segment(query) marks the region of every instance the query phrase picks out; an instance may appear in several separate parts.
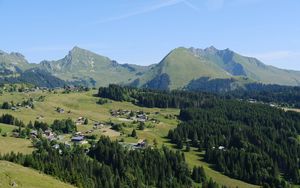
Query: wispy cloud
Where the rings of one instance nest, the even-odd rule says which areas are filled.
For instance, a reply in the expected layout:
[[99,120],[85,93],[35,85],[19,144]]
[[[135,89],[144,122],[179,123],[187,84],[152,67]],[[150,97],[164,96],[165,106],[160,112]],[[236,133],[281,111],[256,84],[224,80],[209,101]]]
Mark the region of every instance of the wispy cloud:
[[169,0],[165,1],[162,1],[164,2],[148,7],[147,7],[143,9],[132,12],[122,15],[105,19],[91,23],[94,24],[108,23],[110,22],[117,21],[125,19],[136,16],[147,13],[153,12],[163,8],[169,7],[183,2],[185,0]]
[[187,0],[183,0],[185,1],[182,1],[185,5],[194,10],[198,12],[200,11],[200,8],[194,5],[194,4]]

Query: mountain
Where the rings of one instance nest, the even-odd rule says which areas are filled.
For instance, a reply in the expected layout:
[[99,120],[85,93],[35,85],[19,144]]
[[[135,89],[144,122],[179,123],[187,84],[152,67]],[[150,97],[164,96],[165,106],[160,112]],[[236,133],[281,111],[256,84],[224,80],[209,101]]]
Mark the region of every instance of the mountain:
[[111,83],[127,83],[131,81],[136,78],[147,70],[147,67],[140,66],[136,65],[124,64],[122,65],[115,61],[87,50],[78,47],[74,47],[64,58],[56,61],[42,61],[39,66],[40,69],[45,70],[51,73],[61,79],[74,82],[78,81],[80,82],[85,81],[88,85],[93,86],[103,86],[107,85]]
[[294,71],[281,69],[271,66],[266,65],[257,59],[255,58],[243,56],[230,50],[231,49],[219,50],[212,46],[203,50],[199,49],[191,48],[188,49],[191,53],[198,57],[203,57],[216,64],[225,70],[233,76],[244,76],[256,81],[265,83],[269,84],[290,85],[300,85],[300,71]]
[[109,84],[117,84],[156,89],[167,89],[171,90],[176,89],[214,91],[222,92],[239,88],[246,88],[245,85],[251,83],[275,84],[291,86],[300,86],[300,71],[285,70],[263,64],[262,62],[255,58],[243,56],[229,49],[219,50],[212,46],[204,49],[179,47],[168,53],[159,63],[148,66],[142,66],[131,64],[121,64],[109,58],[75,46],[64,58],[54,61],[43,61],[39,64],[30,64],[21,53],[7,53],[0,50],[0,82],[29,82],[40,86],[53,87],[58,87],[65,84],[77,84],[95,87],[106,86]]
[[263,64],[262,62],[254,58],[240,55],[229,49],[219,50],[212,46],[206,49],[188,48],[179,47],[173,50],[163,58],[161,62],[152,68],[139,78],[138,78],[131,83],[132,86],[152,88],[155,89],[171,89],[202,88],[202,86],[213,88],[214,87],[219,87],[214,90],[227,90],[234,89],[248,83],[255,82],[270,84],[289,85],[296,86],[300,86],[300,72],[281,69]]
[[30,68],[34,66],[33,64],[29,64],[28,62],[22,54],[14,52],[10,53],[6,53],[6,52],[0,50],[0,76],[5,77],[6,77],[18,74],[25,70]]
[[161,62],[154,67],[153,67],[136,81],[136,86],[141,87],[145,87],[156,88],[152,86],[157,86],[161,89],[179,89],[188,84],[192,80],[201,77],[228,78],[227,72],[215,64],[202,57],[198,57],[194,55],[187,49],[180,47],[182,48],[177,48],[171,51],[167,56],[163,58]]
[[54,76],[48,72],[37,68],[33,68],[26,70],[23,72],[19,73],[19,75],[18,76],[0,77],[0,82],[1,84],[14,83],[25,83],[32,84],[39,87],[47,87],[49,88],[62,87],[66,85],[68,85],[68,83]]

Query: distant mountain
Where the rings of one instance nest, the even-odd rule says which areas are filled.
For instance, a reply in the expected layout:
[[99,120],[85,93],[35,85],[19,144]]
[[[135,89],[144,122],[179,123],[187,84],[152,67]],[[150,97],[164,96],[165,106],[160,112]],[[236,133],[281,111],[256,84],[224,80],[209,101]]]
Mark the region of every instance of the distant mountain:
[[186,48],[181,47],[173,50],[158,64],[143,75],[131,83],[132,86],[152,88],[155,89],[183,89],[196,88],[200,89],[204,86],[212,89],[216,86],[215,90],[223,90],[234,89],[248,83],[255,82],[270,84],[288,85],[299,86],[300,84],[300,72],[280,69],[272,66],[268,66],[264,64],[257,59],[240,55],[228,49],[223,50],[219,50],[212,46],[206,49]]
[[228,72],[232,76],[240,76],[247,77],[253,80],[269,84],[274,84],[274,83],[282,85],[300,85],[300,71],[294,71],[281,69],[271,66],[266,65],[257,59],[255,58],[243,56],[230,50],[231,49],[219,50],[212,46],[203,50],[199,49],[191,48],[188,49],[191,53],[200,58],[203,57],[216,64]]
[[64,58],[56,61],[41,61],[39,68],[45,70],[62,79],[68,81],[80,81],[84,80],[88,85],[93,86],[103,86],[107,85],[111,83],[126,83],[130,82],[134,79],[143,74],[147,69],[147,67],[126,64],[122,65],[113,60],[112,60],[107,57],[96,54],[87,50],[82,49],[78,47],[74,47]]
[[3,51],[0,50],[0,76],[5,77],[16,75],[21,73],[21,72],[34,66],[33,64],[29,64],[28,62],[22,54],[13,52],[11,53],[7,53]]
[[219,50],[212,46],[204,49],[179,47],[173,50],[164,57],[159,63],[148,66],[142,66],[131,64],[121,64],[109,58],[75,46],[64,58],[54,61],[43,61],[39,64],[30,64],[21,53],[7,53],[0,50],[0,80],[8,82],[22,80],[49,87],[53,87],[60,86],[64,84],[77,84],[96,87],[101,86],[106,86],[111,83],[163,90],[167,89],[171,90],[176,89],[214,91],[220,92],[243,88],[250,83],[256,83],[275,84],[293,86],[300,86],[300,72],[296,71],[280,69],[275,67],[266,65],[254,58],[243,56],[229,49]]
[[20,75],[16,76],[4,77],[0,77],[0,83],[25,83],[32,84],[39,87],[47,87],[49,88],[62,87],[68,84],[68,83],[54,76],[48,72],[37,68],[30,68],[32,69],[24,70],[26,71],[20,73]]
[[180,89],[187,85],[191,80],[202,77],[226,78],[230,76],[222,68],[211,62],[205,58],[199,57],[191,53],[188,49],[184,48],[176,48],[169,53],[160,63],[153,67],[136,81],[136,86],[141,87],[145,87],[165,89]]

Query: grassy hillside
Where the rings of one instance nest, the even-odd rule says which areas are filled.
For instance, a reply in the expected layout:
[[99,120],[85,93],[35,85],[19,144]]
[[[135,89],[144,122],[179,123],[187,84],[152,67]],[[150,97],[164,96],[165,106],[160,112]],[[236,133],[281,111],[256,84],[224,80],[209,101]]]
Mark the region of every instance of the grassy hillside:
[[250,58],[242,56],[238,54],[235,54],[233,58],[235,61],[240,63],[245,69],[249,78],[265,83],[271,84],[288,85],[300,85],[300,73],[297,71],[293,71],[281,69],[272,66],[268,66],[266,65],[254,58]]
[[24,56],[22,54],[18,53],[13,53],[15,52],[10,53],[6,53],[6,52],[0,50],[0,78],[9,78],[17,76],[24,71],[35,66],[36,65],[28,63]]
[[24,188],[52,188],[56,187],[63,188],[74,188],[74,187],[68,184],[61,182],[58,180],[50,176],[42,174],[35,170],[18,165],[10,162],[4,161],[0,161],[0,187],[3,188],[17,187]]
[[[106,86],[109,84],[129,84],[140,87],[146,87],[158,89],[181,89],[188,85],[192,80],[208,77],[212,79],[221,78],[247,77],[248,79],[253,81],[271,84],[290,85],[300,85],[300,72],[281,69],[271,66],[266,65],[254,58],[243,56],[229,49],[219,50],[212,46],[206,49],[188,48],[181,47],[173,50],[162,59],[160,63],[148,66],[142,66],[130,64],[121,64],[109,58],[75,46],[64,58],[56,61],[43,61],[39,64],[32,64],[28,63],[24,56],[18,53],[7,53],[0,51],[0,78],[6,77],[21,76],[17,79],[0,80],[2,82],[15,82],[19,81],[29,82],[40,86],[55,87],[64,85],[64,81],[68,81],[77,84],[92,86]],[[36,71],[39,69],[42,70],[42,74]],[[48,76],[45,71],[53,74]]]
[[30,140],[26,139],[16,138],[8,136],[7,137],[1,136],[0,137],[0,154],[4,154],[12,152],[18,153],[28,154],[32,153],[33,149],[34,149]]
[[[203,58],[197,57],[184,48],[177,48],[168,54],[151,72],[147,73],[140,78],[141,82],[140,85],[146,84],[142,82],[147,82],[147,79],[156,77],[162,74],[168,74],[170,81],[169,89],[179,89],[183,87],[188,84],[192,80],[201,77],[225,78],[229,77],[228,73],[219,67]],[[152,75],[156,73],[158,75]]]
[[[18,128],[16,126],[4,124],[0,123],[1,134],[0,135],[0,154],[4,154],[12,152],[12,151],[16,153],[20,152],[21,153],[28,154],[32,152],[33,150],[32,144],[30,140],[26,139],[17,138],[11,137],[13,129],[14,129]],[[3,135],[7,135],[8,136],[3,136]]]
[[290,85],[299,85],[300,81],[300,71],[292,71],[281,69],[271,66],[266,65],[260,61],[255,58],[243,56],[229,49],[219,50],[212,46],[203,50],[201,49],[190,48],[189,51],[195,55],[200,58],[205,58],[213,64],[215,64],[229,73],[234,76],[244,76],[255,81],[260,82],[271,84]]
[[300,85],[300,72],[281,69],[271,66],[266,65],[254,58],[240,55],[229,49],[219,50],[213,47],[211,47],[204,49],[189,48],[189,49],[181,47],[173,50],[158,64],[152,68],[134,82],[131,84],[134,86],[145,87],[157,89],[180,89],[186,86],[192,82],[197,87],[201,88],[201,83],[193,82],[193,80],[198,80],[207,77],[211,79],[217,79],[221,78],[226,79],[230,78],[237,79],[237,85],[243,85],[243,83],[239,81],[238,77],[244,77],[253,82],[259,82],[268,84],[291,85]]
[[[176,117],[179,113],[179,109],[169,109],[149,108],[139,107],[127,102],[118,102],[112,101],[103,105],[96,104],[99,98],[92,96],[98,91],[92,90],[88,92],[63,94],[60,90],[54,93],[48,92],[15,93],[5,93],[0,96],[0,104],[4,101],[14,101],[14,103],[20,102],[31,97],[31,98],[36,99],[40,96],[45,96],[44,102],[34,102],[35,108],[31,109],[22,108],[18,111],[6,110],[0,109],[0,114],[5,113],[9,113],[26,122],[34,120],[42,115],[45,118],[38,120],[50,123],[55,119],[64,119],[69,117],[75,120],[81,116],[89,118],[89,125],[85,126],[79,124],[78,129],[81,131],[85,131],[92,128],[93,124],[93,121],[110,121],[128,124],[124,129],[125,134],[122,135],[116,134],[109,129],[99,131],[94,134],[112,136],[113,139],[124,139],[125,142],[130,143],[135,143],[140,139],[147,139],[152,145],[154,138],[158,142],[158,146],[166,145],[173,149],[173,147],[166,138],[169,130],[175,128],[179,122]],[[152,128],[147,128],[143,131],[137,130],[138,139],[128,136],[137,125],[129,125],[132,124],[119,118],[111,116],[109,110],[111,109],[115,110],[122,109],[131,110],[135,111],[142,110],[151,114],[149,116],[161,121]],[[227,177],[214,170],[206,163],[201,160],[202,158],[195,152],[186,153],[187,161],[191,168],[195,165],[205,166],[207,175],[220,184],[234,187],[237,185],[240,187],[256,187],[243,182]],[[0,137],[0,152],[6,153],[11,151],[27,153],[32,151],[30,140],[22,139],[18,139],[10,137]],[[58,106],[65,109],[65,113],[61,114],[57,113],[55,110]],[[67,113],[70,109],[71,113]],[[10,147],[6,147],[8,143]]]
[[5,134],[5,133],[9,134],[10,133],[16,128],[18,128],[16,126],[4,124],[2,123],[0,123],[1,134]]
[[39,67],[42,69],[50,72],[56,76],[62,79],[70,81],[83,81],[92,86],[104,86],[110,83],[120,83],[124,82],[127,83],[136,78],[140,70],[143,71],[143,68],[138,66],[128,65],[127,66],[118,64],[117,62],[112,60],[107,57],[99,55],[95,53],[76,47],[74,47],[69,53],[69,54],[62,59],[55,61],[42,61]]

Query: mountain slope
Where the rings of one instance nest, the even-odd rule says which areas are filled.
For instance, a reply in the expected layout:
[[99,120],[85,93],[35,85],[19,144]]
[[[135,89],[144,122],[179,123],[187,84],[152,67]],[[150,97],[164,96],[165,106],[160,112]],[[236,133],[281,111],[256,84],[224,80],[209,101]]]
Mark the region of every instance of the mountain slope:
[[43,61],[39,64],[31,64],[19,53],[7,53],[0,50],[0,82],[4,83],[25,81],[42,86],[52,87],[61,86],[67,83],[77,84],[95,87],[111,84],[120,84],[157,89],[199,89],[205,87],[210,90],[225,91],[242,87],[244,84],[256,82],[268,84],[272,84],[300,86],[300,72],[281,69],[263,64],[263,63],[255,58],[243,56],[229,49],[219,50],[212,46],[204,49],[179,47],[173,50],[168,54],[157,64],[146,66],[142,66],[131,64],[121,64],[109,58],[75,46],[64,58],[56,61]]
[[140,78],[136,82],[137,86],[146,87],[152,87],[155,81],[168,80],[168,88],[164,89],[178,89],[182,88],[190,82],[191,80],[196,79],[202,76],[204,77],[227,78],[228,76],[227,72],[222,69],[214,64],[210,63],[207,59],[195,56],[191,53],[185,48],[177,48],[172,51],[158,64],[147,72]]
[[[198,87],[197,85],[202,84],[211,89],[220,90],[218,91],[233,89],[241,87],[245,84],[253,82],[257,82],[269,84],[289,85],[300,86],[300,72],[281,69],[271,66],[266,65],[257,59],[240,55],[228,49],[222,50],[218,50],[212,46],[206,49],[186,48],[177,48],[173,50],[158,64],[152,68],[138,79],[131,83],[132,86],[152,88],[155,89],[174,89],[191,88],[190,85],[194,88],[203,88],[202,86]],[[222,89],[223,86],[227,88]]]
[[3,51],[0,50],[0,76],[11,76],[20,73],[25,70],[30,68],[34,66],[34,64],[29,64],[28,62],[22,54],[13,52],[11,53],[7,53]]
[[255,58],[243,56],[232,51],[228,49],[222,50],[217,49],[212,46],[203,50],[201,49],[189,48],[189,51],[195,55],[195,56],[207,58],[210,61],[216,64],[224,69],[234,76],[243,76],[247,77],[256,81],[270,84],[291,85],[300,85],[300,72],[281,69],[263,64],[263,63]]
[[47,71],[60,78],[69,81],[81,81],[83,80],[88,82],[90,86],[104,86],[110,83],[126,83],[137,77],[140,71],[144,71],[142,67],[134,65],[123,65],[119,64],[115,61],[108,58],[86,50],[76,47],[74,47],[65,58],[55,61],[44,61],[40,63],[40,68]]

